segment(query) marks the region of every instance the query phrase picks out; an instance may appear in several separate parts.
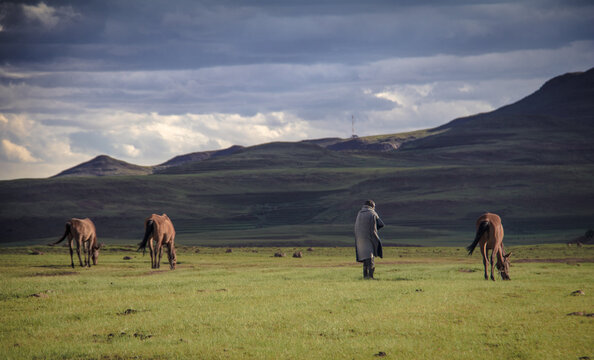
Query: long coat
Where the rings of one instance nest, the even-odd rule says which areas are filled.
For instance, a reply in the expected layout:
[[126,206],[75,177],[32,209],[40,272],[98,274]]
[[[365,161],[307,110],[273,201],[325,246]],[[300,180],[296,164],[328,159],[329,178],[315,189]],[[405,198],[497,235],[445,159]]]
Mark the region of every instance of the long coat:
[[374,209],[369,206],[364,205],[357,215],[354,230],[355,235],[356,257],[358,262],[361,262],[372,257],[383,257],[383,251],[381,241],[378,234],[378,229],[382,228],[384,224]]

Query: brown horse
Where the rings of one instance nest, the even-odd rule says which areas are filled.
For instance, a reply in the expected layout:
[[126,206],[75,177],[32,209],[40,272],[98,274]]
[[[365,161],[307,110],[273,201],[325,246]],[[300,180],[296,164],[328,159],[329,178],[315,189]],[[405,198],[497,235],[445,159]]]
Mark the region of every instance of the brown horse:
[[490,262],[491,266],[491,280],[495,281],[493,273],[495,264],[492,257],[496,256],[496,266],[503,280],[510,280],[509,273],[509,257],[512,253],[506,255],[504,251],[503,244],[504,230],[499,216],[491,213],[486,213],[477,218],[476,225],[477,230],[475,238],[472,244],[467,247],[469,255],[471,255],[478,243],[483,259],[485,281],[488,280],[487,268],[488,254],[488,250],[491,250]]
[[[48,245],[53,246],[59,243],[68,236],[72,268],[74,268],[73,253],[73,240],[76,240],[76,249],[80,264],[81,267],[86,266],[91,267],[91,258],[94,265],[97,265],[97,261],[101,245],[97,243],[96,230],[92,221],[88,218],[83,219],[71,218],[66,224],[66,229],[64,234],[57,242],[51,243]],[[81,257],[80,248],[83,247],[84,255],[84,266]]]
[[[169,264],[172,270],[176,268],[176,254],[174,246],[175,230],[170,218],[165,214],[161,215],[153,214],[145,220],[145,234],[143,240],[139,245],[138,251],[145,250],[148,243],[151,259],[151,267],[154,269],[160,268],[160,263],[162,255],[163,246],[167,244]],[[155,244],[152,243],[154,239]]]

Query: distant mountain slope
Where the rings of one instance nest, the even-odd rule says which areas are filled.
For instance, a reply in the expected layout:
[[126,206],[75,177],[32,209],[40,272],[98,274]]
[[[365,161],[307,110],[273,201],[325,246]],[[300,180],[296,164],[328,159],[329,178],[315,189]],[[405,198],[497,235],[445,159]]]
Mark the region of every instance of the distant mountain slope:
[[398,150],[403,144],[432,135],[434,135],[426,130],[420,130],[411,132],[393,134],[379,135],[360,137],[355,137],[348,139],[342,139],[331,144],[324,145],[327,149],[339,151],[359,151],[382,152],[390,152]]
[[190,162],[203,161],[212,158],[229,155],[233,154],[243,149],[243,146],[235,145],[225,149],[209,151],[199,152],[189,153],[191,154],[180,155],[173,158],[164,163],[155,166],[155,168],[159,170],[164,169],[169,167],[180,166]]
[[594,143],[590,138],[594,131],[594,68],[585,72],[565,74],[547,81],[538,91],[515,103],[490,112],[457,119],[436,128],[405,133],[351,138],[347,139],[333,138],[306,140],[295,143],[279,142],[246,147],[236,145],[226,149],[191,153],[177,156],[164,163],[150,167],[134,165],[105,156],[101,156],[62,172],[55,176],[97,176],[138,175],[156,173],[179,174],[218,168],[247,168],[261,166],[268,168],[294,162],[294,166],[323,166],[327,164],[353,164],[348,158],[354,155],[333,154],[323,150],[335,152],[400,152],[403,159],[415,159],[419,156],[429,159],[456,159],[462,161],[470,161],[487,158],[491,161],[507,161],[536,163],[560,163],[568,156],[585,163],[594,161]]
[[[145,175],[137,176],[88,176],[0,181],[0,227],[4,230],[0,242],[20,244],[46,238],[58,238],[63,232],[64,221],[71,217],[90,217],[96,223],[99,239],[118,243],[137,243],[143,235],[143,220],[152,213],[167,213],[172,219],[177,231],[176,244],[229,245],[243,246],[252,245],[280,246],[352,245],[352,229],[354,218],[364,199],[374,199],[386,226],[381,235],[385,244],[468,245],[474,235],[474,220],[485,211],[497,212],[503,219],[507,245],[543,242],[566,242],[594,227],[594,160],[593,135],[594,111],[592,69],[584,73],[566,74],[549,81],[533,94],[515,103],[492,112],[457,119],[438,128],[403,134],[392,134],[350,139],[322,139],[299,142],[277,142],[223,152],[216,156],[212,153],[178,158],[160,172],[182,176]],[[138,167],[105,156],[68,170],[74,174],[98,175],[127,174],[135,170],[147,175],[155,167]],[[365,150],[369,144],[393,143],[399,149],[390,151]],[[340,145],[343,151],[329,149]]]
[[129,175],[146,175],[152,173],[152,167],[142,166],[132,164],[116,159],[110,157],[106,155],[100,155],[84,163],[63,171],[53,177],[91,176],[106,176]]
[[510,112],[526,114],[527,115],[534,114],[547,115],[551,117],[566,118],[572,119],[573,126],[579,124],[579,119],[586,115],[590,115],[594,106],[594,68],[584,72],[568,73],[554,78],[546,82],[539,90],[514,104],[503,107],[497,110],[501,114],[505,114]]
[[228,156],[209,159],[205,161],[195,161],[157,171],[160,174],[185,174],[209,171],[228,170],[246,170],[279,168],[332,167],[346,167],[357,166],[358,160],[352,155],[326,149],[313,143],[303,142],[275,142],[244,148]]
[[591,138],[594,133],[594,68],[586,72],[566,74],[552,79],[544,84],[538,91],[515,103],[490,112],[456,119],[442,126],[429,130],[433,135],[408,142],[402,146],[401,150],[432,158],[465,160],[482,159],[482,161],[504,161],[508,162],[553,164],[564,163],[570,158],[572,162],[592,163],[594,159],[594,143]]
[[429,135],[425,130],[406,133],[350,138],[349,139],[335,138],[314,139],[297,142],[275,142],[246,147],[235,145],[225,149],[190,153],[177,156],[159,165],[145,167],[131,164],[103,155],[64,171],[55,176],[105,176],[154,174],[174,174],[191,173],[216,168],[251,168],[259,166],[268,168],[282,166],[292,162],[296,166],[324,166],[324,164],[334,166],[353,166],[353,154],[340,154],[340,152],[391,152],[396,150],[404,143]]

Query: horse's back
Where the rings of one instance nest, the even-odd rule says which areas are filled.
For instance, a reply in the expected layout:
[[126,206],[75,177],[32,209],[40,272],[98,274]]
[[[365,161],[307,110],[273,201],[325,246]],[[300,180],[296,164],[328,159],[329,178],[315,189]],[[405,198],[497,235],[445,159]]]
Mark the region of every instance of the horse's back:
[[157,238],[161,238],[163,234],[169,239],[169,238],[173,240],[175,236],[175,230],[171,220],[166,214],[161,215],[153,214],[146,220],[152,220],[155,225],[155,231]]
[[489,225],[488,235],[487,248],[491,249],[498,245],[502,243],[504,233],[502,224],[501,219],[497,214],[491,213],[485,213],[478,218],[476,224],[478,230],[481,224],[487,222]]
[[94,223],[88,218],[80,219],[76,218],[72,218],[70,221],[72,228],[73,233],[76,234],[81,235],[85,238],[96,234],[96,229]]
[[485,213],[478,218],[476,222],[477,227],[483,222],[489,222],[489,223],[494,225],[495,226],[500,226],[501,224],[501,219],[497,214],[491,213]]

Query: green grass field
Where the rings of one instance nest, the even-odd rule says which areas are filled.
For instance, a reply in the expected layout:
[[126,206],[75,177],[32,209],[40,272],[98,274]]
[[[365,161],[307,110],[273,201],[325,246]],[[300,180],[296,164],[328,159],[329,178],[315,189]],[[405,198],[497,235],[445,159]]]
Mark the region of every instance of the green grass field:
[[[287,257],[272,257],[279,248],[235,248],[228,254],[225,248],[183,247],[178,248],[178,269],[170,272],[166,263],[160,270],[150,270],[149,257],[132,251],[132,247],[112,245],[103,250],[97,267],[71,269],[67,248],[31,247],[0,248],[0,352],[5,359],[375,359],[576,359],[594,358],[594,317],[586,315],[594,312],[594,246],[568,247],[564,245],[512,246],[511,281],[484,281],[479,254],[468,257],[462,248],[385,248],[385,258],[376,261],[377,282],[362,280],[361,265],[355,262],[353,248],[282,248]],[[303,251],[304,258],[290,257],[295,250]],[[582,290],[586,295],[572,296],[575,290]],[[30,255],[34,251],[42,251],[43,255]]]

